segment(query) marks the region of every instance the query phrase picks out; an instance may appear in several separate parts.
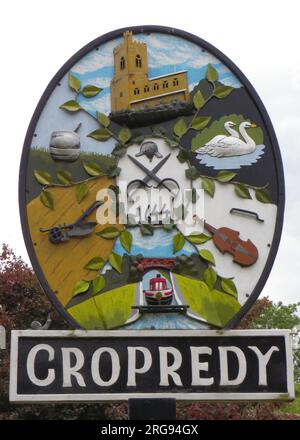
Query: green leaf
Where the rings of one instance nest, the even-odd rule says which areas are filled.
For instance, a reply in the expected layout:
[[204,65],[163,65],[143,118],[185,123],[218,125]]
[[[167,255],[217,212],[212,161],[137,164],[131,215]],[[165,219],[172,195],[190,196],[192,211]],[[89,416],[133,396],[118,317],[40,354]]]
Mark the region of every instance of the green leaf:
[[199,176],[198,170],[195,168],[197,167],[191,166],[189,169],[185,170],[185,174],[188,179],[193,180],[197,179]]
[[217,279],[217,274],[215,270],[210,266],[203,272],[203,274],[204,280],[208,286],[211,291],[213,289]]
[[205,100],[201,92],[199,91],[197,91],[194,96],[193,99],[193,103],[196,109],[199,110],[204,106],[205,102]]
[[34,170],[34,175],[36,179],[38,182],[39,183],[43,185],[47,185],[52,183],[52,175],[47,172],[40,171],[38,170]]
[[143,236],[152,236],[153,234],[153,227],[149,224],[143,224],[140,226],[140,230]]
[[194,244],[202,244],[212,239],[212,237],[207,235],[203,233],[199,233],[195,232],[196,233],[191,233],[190,235],[186,237],[188,240],[190,242]]
[[87,137],[90,137],[98,141],[103,142],[108,141],[106,140],[110,139],[111,135],[107,129],[108,128],[100,128],[88,134]]
[[73,292],[73,296],[80,295],[78,294],[85,293],[89,288],[90,283],[84,280],[80,280],[75,284]]
[[125,144],[131,139],[132,135],[131,131],[128,127],[124,126],[120,131],[118,137],[119,141],[124,144]]
[[182,118],[178,121],[177,121],[173,128],[173,130],[176,136],[181,137],[187,132],[188,128],[184,119]]
[[210,64],[209,63],[207,68],[206,75],[206,79],[209,81],[213,83],[218,80],[218,73],[216,69]]
[[235,192],[239,197],[247,199],[252,199],[251,195],[250,194],[249,190],[245,185],[241,184],[235,184]]
[[53,196],[49,191],[43,190],[40,195],[40,200],[43,204],[45,206],[48,208],[53,210],[54,208],[54,200]]
[[99,271],[104,266],[105,262],[105,261],[103,258],[99,257],[94,257],[86,264],[85,269],[90,270]]
[[273,201],[271,197],[269,192],[265,189],[257,189],[255,192],[255,196],[257,200],[263,203],[273,203]]
[[77,185],[75,190],[76,192],[76,198],[78,203],[80,204],[84,198],[85,198],[89,191],[87,184],[84,182],[80,183],[82,184]]
[[122,272],[122,256],[114,252],[112,252],[109,258],[109,262],[114,269],[120,273]]
[[104,276],[100,275],[94,279],[92,283],[93,285],[93,292],[91,293],[95,294],[99,293],[105,286],[105,280]]
[[89,98],[94,97],[100,93],[103,89],[92,85],[88,85],[84,87],[81,93],[87,98]]
[[218,173],[216,177],[219,182],[225,183],[230,181],[238,174],[232,172],[223,170]]
[[134,143],[141,144],[144,140],[145,139],[143,135],[138,135],[140,136],[137,136],[132,139],[132,143]]
[[213,255],[210,251],[206,249],[203,249],[199,251],[199,254],[201,258],[211,264],[215,265],[215,260]]
[[203,190],[213,198],[214,197],[215,189],[215,183],[212,179],[204,178],[202,180],[202,186]]
[[68,84],[70,88],[74,91],[78,93],[79,92],[81,87],[81,83],[79,79],[74,76],[70,74],[68,78]]
[[224,291],[225,292],[234,296],[235,297],[237,297],[237,290],[234,282],[230,279],[222,278],[221,282],[221,286]]
[[58,170],[56,174],[59,182],[64,185],[67,185],[72,183],[72,176],[70,172],[65,170]]
[[122,231],[120,235],[120,241],[122,245],[127,252],[130,252],[132,243],[132,234],[126,229]]
[[72,112],[76,112],[80,110],[81,110],[81,106],[74,100],[70,100],[61,105],[59,108]]
[[101,238],[110,239],[114,239],[120,235],[120,231],[115,227],[114,226],[110,226],[95,234],[101,237]]
[[182,249],[185,244],[185,237],[180,232],[173,237],[173,252],[175,253]]
[[183,163],[187,161],[189,157],[189,152],[186,150],[180,150],[179,154],[177,156],[178,161],[181,163]]
[[83,166],[87,174],[94,177],[98,176],[102,176],[103,174],[103,173],[100,168],[96,163],[89,163],[83,162]]
[[109,117],[107,117],[104,113],[98,112],[97,113],[97,117],[99,122],[103,127],[108,128],[110,124],[110,120]]
[[215,96],[220,99],[222,99],[226,97],[231,93],[234,88],[229,86],[224,85],[220,85],[222,86],[217,87],[214,93],[214,97]]
[[195,118],[192,123],[192,128],[199,131],[200,130],[204,129],[208,124],[210,122],[211,118],[210,116],[201,116],[196,118]]

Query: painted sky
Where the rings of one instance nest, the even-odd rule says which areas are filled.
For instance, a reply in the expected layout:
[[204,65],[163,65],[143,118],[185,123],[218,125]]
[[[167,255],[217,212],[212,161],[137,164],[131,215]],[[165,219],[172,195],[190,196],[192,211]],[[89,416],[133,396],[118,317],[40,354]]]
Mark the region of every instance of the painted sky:
[[[191,90],[197,85],[199,81],[205,77],[206,67],[208,63],[212,63],[219,73],[219,78],[224,84],[236,87],[240,87],[241,85],[237,78],[232,74],[230,70],[215,57],[205,50],[197,45],[193,43],[176,36],[156,33],[149,34],[139,34],[134,36],[135,40],[146,43],[148,52],[148,74],[150,78],[187,69],[188,73],[189,89]],[[113,48],[122,43],[123,38],[118,38],[102,45],[97,50],[93,50],[79,61],[72,69],[71,73],[81,80],[83,86],[90,84],[103,88],[103,90],[97,97],[87,99],[80,95],[79,102],[85,109],[93,114],[98,111],[108,114],[110,111],[110,82],[114,73]]]

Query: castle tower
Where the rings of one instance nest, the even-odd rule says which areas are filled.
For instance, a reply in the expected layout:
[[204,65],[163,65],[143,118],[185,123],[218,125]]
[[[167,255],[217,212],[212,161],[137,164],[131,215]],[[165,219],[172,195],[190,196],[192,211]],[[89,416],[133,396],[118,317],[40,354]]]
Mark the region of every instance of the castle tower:
[[141,87],[144,87],[144,84],[148,82],[148,71],[147,48],[145,43],[138,42],[133,40],[132,32],[128,31],[123,34],[124,39],[123,43],[114,49],[114,65],[115,73],[111,83],[111,112],[129,109],[130,107],[130,102],[138,97]]

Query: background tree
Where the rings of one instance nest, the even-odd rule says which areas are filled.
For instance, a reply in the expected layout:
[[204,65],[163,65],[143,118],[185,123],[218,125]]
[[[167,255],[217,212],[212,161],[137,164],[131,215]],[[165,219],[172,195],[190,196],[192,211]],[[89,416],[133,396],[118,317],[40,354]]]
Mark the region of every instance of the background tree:
[[[5,244],[0,251],[0,324],[6,328],[8,337],[6,350],[0,350],[0,419],[105,419],[127,419],[127,403],[99,404],[49,404],[45,405],[37,404],[30,405],[10,404],[8,398],[9,368],[9,345],[10,331],[16,329],[29,329],[32,321],[37,320],[44,323],[49,312],[51,314],[53,329],[66,329],[70,327],[53,308],[50,302],[42,290],[32,269]],[[281,415],[277,411],[281,404],[275,403],[193,403],[179,402],[177,406],[177,419],[201,419],[205,420],[230,419],[264,419],[293,418],[298,416],[286,415]],[[239,328],[270,328],[270,322],[278,328],[290,328],[299,322],[294,305],[285,306],[281,304],[274,304],[267,298],[262,298],[257,301],[240,322]],[[300,354],[298,350],[297,355],[298,366],[300,364]]]

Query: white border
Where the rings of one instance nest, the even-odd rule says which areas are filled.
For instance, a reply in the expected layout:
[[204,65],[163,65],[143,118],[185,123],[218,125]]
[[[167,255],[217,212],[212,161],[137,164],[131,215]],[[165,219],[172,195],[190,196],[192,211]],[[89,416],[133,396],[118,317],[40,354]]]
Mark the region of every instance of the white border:
[[[292,352],[292,338],[290,330],[229,330],[225,331],[219,330],[169,330],[165,331],[151,330],[113,330],[103,331],[65,330],[12,330],[11,335],[10,378],[9,395],[10,402],[21,402],[25,403],[40,402],[75,402],[82,401],[86,402],[95,401],[127,400],[131,398],[175,398],[179,400],[224,401],[241,401],[284,400],[286,401],[294,399],[293,361]],[[74,337],[79,338],[85,338],[96,337],[103,338],[108,337],[112,338],[133,337],[137,338],[150,337],[158,337],[162,338],[175,337],[240,337],[255,336],[259,337],[268,336],[283,336],[285,341],[287,369],[286,373],[287,377],[287,388],[288,392],[283,394],[273,393],[180,393],[173,392],[159,393],[85,394],[43,394],[23,395],[17,394],[18,350],[18,346],[19,338],[26,337],[45,338],[49,337],[62,338]]]

